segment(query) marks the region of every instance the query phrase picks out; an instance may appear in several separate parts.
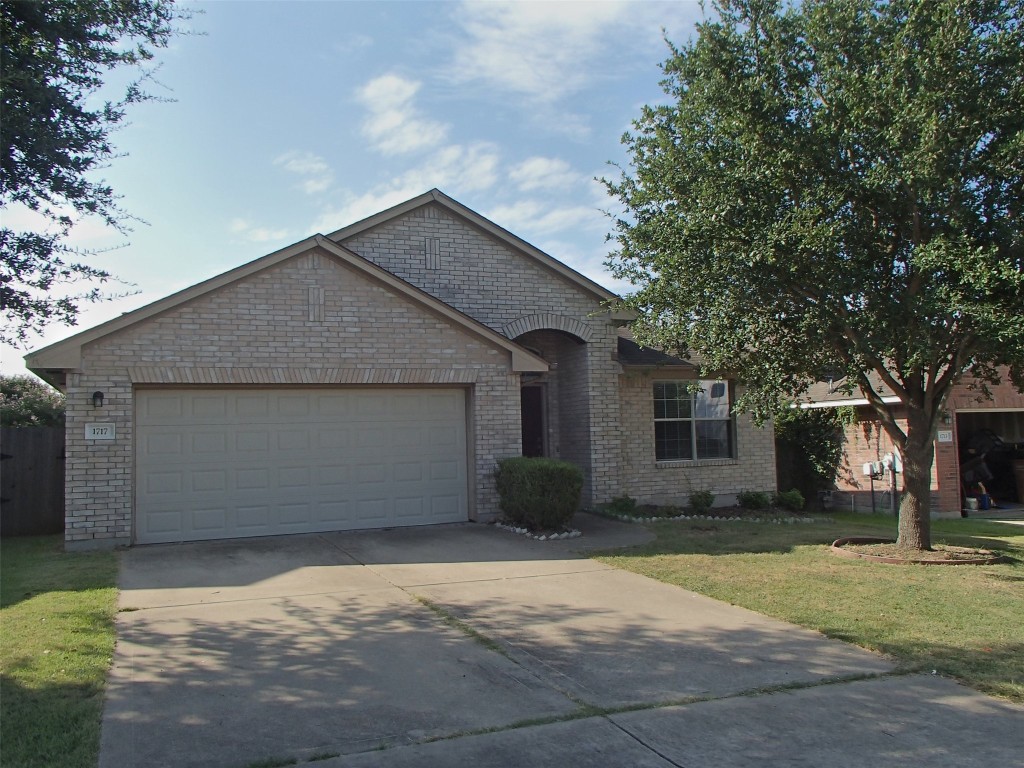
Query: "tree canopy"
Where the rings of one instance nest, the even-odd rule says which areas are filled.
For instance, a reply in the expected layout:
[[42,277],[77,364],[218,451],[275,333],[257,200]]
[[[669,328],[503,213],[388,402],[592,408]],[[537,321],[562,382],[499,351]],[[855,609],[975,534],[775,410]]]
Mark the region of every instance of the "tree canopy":
[[59,426],[64,424],[65,410],[65,396],[39,380],[30,376],[5,376],[0,376],[0,425],[15,427],[42,426]]
[[[632,165],[606,184],[625,210],[614,226],[618,249],[608,262],[615,275],[630,280],[637,290],[626,301],[641,314],[634,331],[642,342],[700,354],[710,369],[731,372],[750,386],[738,405],[764,417],[798,397],[818,378],[843,379],[861,388],[904,457],[906,493],[901,511],[900,542],[914,547],[928,547],[928,484],[935,431],[950,388],[968,371],[991,382],[1008,369],[1017,383],[1024,383],[1024,246],[1020,232],[1024,183],[1024,0],[808,0],[796,6],[770,0],[720,0],[691,43],[671,49],[662,85],[671,103],[646,107],[624,140]],[[872,387],[874,373],[906,406],[906,429]]]
[[5,318],[0,340],[14,342],[54,321],[73,325],[81,302],[101,298],[97,283],[111,279],[109,273],[83,263],[84,254],[69,246],[66,239],[76,218],[92,215],[121,231],[127,230],[128,215],[120,208],[114,190],[95,174],[117,155],[109,133],[124,120],[128,106],[154,98],[143,89],[139,81],[131,83],[116,101],[98,101],[105,75],[120,67],[138,67],[153,58],[153,49],[166,46],[175,31],[174,22],[189,15],[170,0],[4,0],[0,5],[0,38],[2,45],[0,96],[3,117],[0,123],[0,207],[22,206],[41,215],[47,226],[40,231],[16,231],[5,224],[0,230],[0,310]]

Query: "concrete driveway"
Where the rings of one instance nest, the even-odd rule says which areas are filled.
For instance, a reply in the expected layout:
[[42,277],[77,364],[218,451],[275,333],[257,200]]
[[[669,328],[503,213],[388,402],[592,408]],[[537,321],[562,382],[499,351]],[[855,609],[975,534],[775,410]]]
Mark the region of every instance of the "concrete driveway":
[[101,745],[100,768],[175,766],[248,767],[307,763],[318,768],[349,766],[821,766],[949,766],[1014,764],[1024,752],[1024,709],[983,696],[939,677],[894,675],[887,660],[817,634],[586,559],[581,549],[635,544],[649,535],[642,528],[583,516],[583,539],[537,543],[488,526],[464,525],[132,548],[122,554],[118,644],[108,686]]

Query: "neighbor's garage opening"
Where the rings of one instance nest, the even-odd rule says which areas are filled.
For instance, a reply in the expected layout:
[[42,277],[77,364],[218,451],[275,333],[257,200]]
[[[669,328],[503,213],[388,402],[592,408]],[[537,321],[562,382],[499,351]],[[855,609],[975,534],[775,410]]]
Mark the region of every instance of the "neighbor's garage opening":
[[957,413],[957,430],[961,488],[966,497],[979,497],[984,491],[991,506],[1024,505],[1024,410],[1010,411],[974,411]]

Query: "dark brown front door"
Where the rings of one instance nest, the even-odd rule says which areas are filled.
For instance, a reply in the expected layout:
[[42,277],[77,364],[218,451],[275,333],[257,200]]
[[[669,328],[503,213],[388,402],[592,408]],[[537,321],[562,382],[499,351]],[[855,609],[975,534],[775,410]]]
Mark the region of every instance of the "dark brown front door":
[[539,457],[544,456],[544,441],[543,386],[527,386],[521,388],[522,436],[522,455],[528,457]]

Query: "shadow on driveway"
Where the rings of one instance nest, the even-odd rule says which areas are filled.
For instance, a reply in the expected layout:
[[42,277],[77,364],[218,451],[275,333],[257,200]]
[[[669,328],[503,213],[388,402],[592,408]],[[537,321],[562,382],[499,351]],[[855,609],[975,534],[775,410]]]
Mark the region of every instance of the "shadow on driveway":
[[[685,717],[712,702],[665,709],[663,705],[886,673],[892,666],[880,657],[820,635],[587,559],[579,551],[641,543],[651,538],[643,528],[589,517],[584,539],[539,543],[488,526],[462,525],[135,548],[122,554],[119,642],[107,690],[100,768],[195,766],[244,767],[259,761],[308,760],[343,755],[315,765],[509,765],[493,759],[500,754],[544,755],[538,765],[673,765],[641,734],[643,715],[592,716],[640,706]],[[551,761],[567,752],[550,740],[580,738],[574,760]],[[686,755],[687,743],[662,745]],[[520,727],[534,721],[565,721],[543,726]]]

